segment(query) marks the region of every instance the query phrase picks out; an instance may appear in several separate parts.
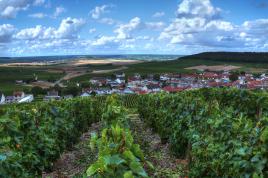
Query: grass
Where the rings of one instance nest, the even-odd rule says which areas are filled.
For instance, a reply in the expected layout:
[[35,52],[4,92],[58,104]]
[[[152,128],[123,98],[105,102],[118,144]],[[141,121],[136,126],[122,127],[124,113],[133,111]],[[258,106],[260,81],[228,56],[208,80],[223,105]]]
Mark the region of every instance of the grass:
[[16,79],[17,80],[25,80],[34,79],[34,74],[38,76],[38,79],[42,80],[46,80],[52,77],[56,79],[57,79],[63,76],[63,74],[59,73],[50,73],[46,71],[48,69],[44,68],[40,67],[41,68],[33,67],[34,68],[29,67],[25,68],[19,67],[0,67],[0,91],[4,93],[5,95],[9,95],[13,93],[13,91],[19,90],[30,89],[27,87],[15,84]]

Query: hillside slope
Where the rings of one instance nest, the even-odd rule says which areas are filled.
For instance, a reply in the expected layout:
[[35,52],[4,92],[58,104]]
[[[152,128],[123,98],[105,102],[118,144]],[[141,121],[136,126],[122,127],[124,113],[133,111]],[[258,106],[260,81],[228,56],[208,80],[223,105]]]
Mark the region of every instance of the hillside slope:
[[236,62],[243,63],[241,62],[250,63],[268,63],[268,52],[256,53],[258,52],[206,52],[202,53],[192,55],[186,56],[185,56],[179,59],[196,59],[213,61],[230,62]]

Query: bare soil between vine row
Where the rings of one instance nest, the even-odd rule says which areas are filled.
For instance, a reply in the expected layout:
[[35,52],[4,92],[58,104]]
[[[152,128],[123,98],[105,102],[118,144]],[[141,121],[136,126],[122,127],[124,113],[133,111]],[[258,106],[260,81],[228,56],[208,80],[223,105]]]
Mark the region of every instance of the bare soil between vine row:
[[[170,151],[168,142],[165,144],[161,143],[161,139],[157,134],[153,133],[150,128],[146,128],[143,122],[139,118],[138,114],[131,114],[129,115],[131,122],[131,129],[136,143],[140,144],[143,151],[145,155],[147,160],[151,162],[155,166],[154,170],[147,170],[150,177],[161,178],[174,178],[187,177],[187,166],[188,162],[184,159],[176,159]],[[64,152],[61,156],[53,165],[52,172],[47,173],[43,173],[42,178],[68,178],[75,177],[77,178],[85,176],[86,169],[97,159],[97,153],[92,152],[89,147],[90,136],[92,132],[100,132],[102,128],[102,123],[95,123],[89,128],[87,132],[82,135],[79,142],[69,151]]]

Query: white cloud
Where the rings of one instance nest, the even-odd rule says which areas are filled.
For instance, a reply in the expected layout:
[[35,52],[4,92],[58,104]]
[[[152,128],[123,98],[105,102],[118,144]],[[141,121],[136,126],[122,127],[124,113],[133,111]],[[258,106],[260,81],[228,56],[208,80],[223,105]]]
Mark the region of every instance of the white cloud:
[[140,18],[138,17],[136,17],[132,19],[127,24],[123,24],[119,25],[119,27],[113,31],[116,33],[117,33],[117,38],[122,39],[126,39],[131,38],[131,33],[136,30],[140,29],[144,26],[143,25]]
[[101,37],[94,41],[92,43],[93,46],[101,46],[109,44],[114,44],[119,42],[119,40],[112,36],[101,36]]
[[155,15],[154,13],[152,17],[156,18],[163,17],[165,14],[165,12],[161,12],[163,11],[160,12],[156,12]]
[[209,19],[219,18],[220,16],[221,10],[222,9],[213,7],[210,1],[211,0],[183,0],[179,5],[176,13],[178,18],[183,17],[187,18],[200,17],[204,18]]
[[190,50],[188,51],[196,52],[212,50],[226,50],[230,49],[235,50],[241,50],[246,51],[253,50],[257,51],[267,49],[266,45],[268,42],[267,36],[268,30],[268,19],[259,19],[245,22],[241,25],[236,25],[221,18],[221,9],[214,7],[209,0],[183,0],[178,6],[175,19],[160,33],[159,40],[166,42],[170,47],[179,46]]
[[91,34],[96,32],[96,28],[91,28],[89,31],[90,35]]
[[267,37],[268,31],[268,19],[256,19],[258,20],[251,21],[247,21],[242,24],[242,27],[245,32],[249,34],[254,36],[256,35],[261,36],[259,35],[263,35],[263,37]]
[[16,35],[16,38],[24,40],[31,40],[39,38],[44,38],[44,34],[47,29],[46,29],[40,25],[37,26],[33,28],[29,28],[20,30]]
[[56,18],[62,14],[62,13],[66,12],[66,9],[60,6],[61,7],[56,7],[55,11],[53,15],[54,18]]
[[93,9],[90,11],[91,17],[94,19],[99,19],[102,14],[110,12],[109,11],[108,9],[114,6],[110,5],[103,5],[101,6],[97,6]]
[[159,37],[160,40],[167,40],[171,44],[176,44],[194,46],[213,47],[230,47],[233,45],[241,45],[241,41],[237,33],[239,31],[239,27],[231,23],[232,22],[225,21],[220,18],[221,14],[220,15],[221,9],[213,7],[209,0],[183,0],[178,6],[177,13],[176,11],[177,16],[161,33]]
[[56,35],[61,38],[76,38],[78,33],[84,25],[86,23],[85,20],[81,19],[72,18],[68,17],[68,18],[62,20],[60,26],[56,32]]
[[25,10],[30,6],[31,2],[30,0],[0,0],[0,18],[15,18],[18,12],[24,10]]
[[1,16],[7,18],[15,18],[18,10],[12,6],[7,6],[4,10],[3,12],[2,10]]
[[15,31],[15,29],[13,25],[7,24],[2,24],[4,25],[0,25],[0,44],[3,43],[7,43],[11,41],[12,39],[13,34]]
[[37,26],[33,28],[28,28],[20,30],[16,35],[17,40],[18,39],[25,40],[35,40],[54,39],[73,39],[78,38],[78,33],[84,25],[86,20],[73,18],[68,17],[68,18],[62,20],[62,21],[58,29],[57,29],[50,27],[49,28],[43,27],[40,25]]
[[29,17],[33,18],[37,18],[41,19],[46,17],[47,15],[43,13],[36,13],[34,14],[30,14]]
[[35,0],[33,4],[33,5],[37,6],[41,6],[41,5],[45,4],[46,0]]

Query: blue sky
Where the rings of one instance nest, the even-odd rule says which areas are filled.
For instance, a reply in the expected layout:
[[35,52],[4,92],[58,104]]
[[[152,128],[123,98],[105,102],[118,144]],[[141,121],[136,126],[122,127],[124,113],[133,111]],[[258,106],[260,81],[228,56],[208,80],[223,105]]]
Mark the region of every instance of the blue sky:
[[267,51],[268,47],[268,0],[149,0],[0,0],[0,56],[24,56],[47,55],[84,54],[189,54],[207,51]]

